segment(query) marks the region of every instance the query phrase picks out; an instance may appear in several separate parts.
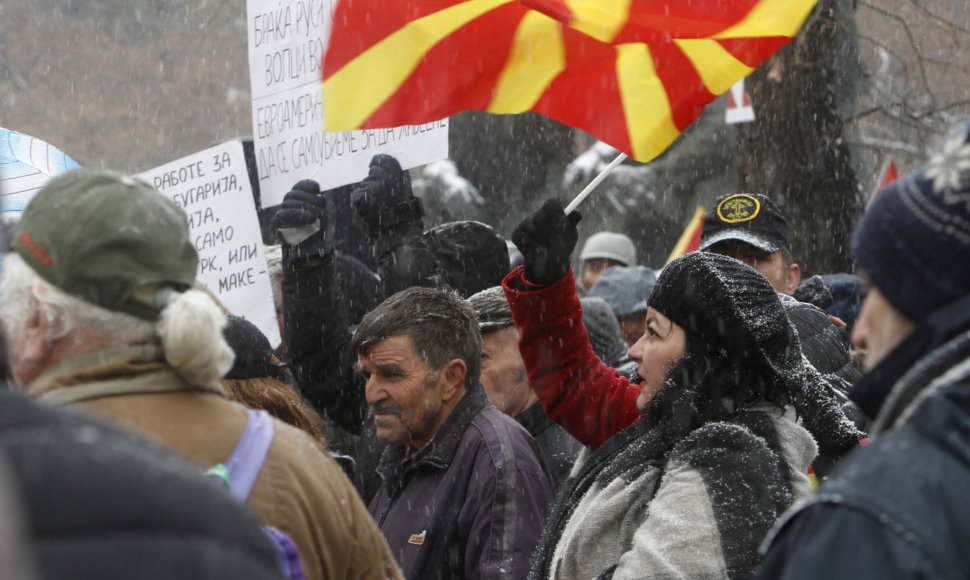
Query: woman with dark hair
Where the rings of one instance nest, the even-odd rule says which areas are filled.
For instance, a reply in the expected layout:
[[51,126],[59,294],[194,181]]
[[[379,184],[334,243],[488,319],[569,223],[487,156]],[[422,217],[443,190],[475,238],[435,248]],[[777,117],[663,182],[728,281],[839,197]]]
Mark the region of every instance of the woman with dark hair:
[[559,202],[549,202],[519,225],[512,237],[525,257],[525,266],[512,272],[504,282],[530,380],[548,415],[594,451],[579,473],[564,485],[533,560],[531,578],[738,578],[752,575],[757,565],[757,547],[783,510],[812,490],[806,471],[820,448],[843,451],[857,444],[860,435],[846,418],[818,372],[806,362],[777,293],[763,276],[739,261],[714,254],[691,253],[665,267],[648,299],[647,332],[628,352],[639,364],[638,381],[631,382],[602,363],[591,351],[569,266],[578,218],[564,215]]

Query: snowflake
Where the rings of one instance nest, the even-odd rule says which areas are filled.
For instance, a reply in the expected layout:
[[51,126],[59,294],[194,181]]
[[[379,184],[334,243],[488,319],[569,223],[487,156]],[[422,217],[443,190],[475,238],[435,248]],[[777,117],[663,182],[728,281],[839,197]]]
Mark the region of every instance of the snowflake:
[[944,202],[951,203],[950,197],[946,192],[952,192],[960,188],[966,173],[970,168],[970,144],[965,144],[965,136],[964,132],[958,132],[945,142],[940,151],[932,157],[925,171],[925,176],[933,180],[933,190],[937,193],[944,193]]

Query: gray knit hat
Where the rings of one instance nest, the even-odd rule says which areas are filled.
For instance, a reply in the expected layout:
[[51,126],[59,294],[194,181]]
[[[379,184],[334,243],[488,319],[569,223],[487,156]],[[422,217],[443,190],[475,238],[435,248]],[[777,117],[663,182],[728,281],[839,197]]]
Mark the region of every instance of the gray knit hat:
[[468,298],[468,302],[470,303],[478,318],[480,331],[483,333],[511,326],[514,324],[511,313],[504,291],[501,286],[495,286],[479,292]]
[[585,241],[580,254],[580,260],[585,261],[591,259],[609,259],[618,262],[624,266],[631,266],[637,263],[635,246],[629,237],[624,234],[604,231],[592,235]]

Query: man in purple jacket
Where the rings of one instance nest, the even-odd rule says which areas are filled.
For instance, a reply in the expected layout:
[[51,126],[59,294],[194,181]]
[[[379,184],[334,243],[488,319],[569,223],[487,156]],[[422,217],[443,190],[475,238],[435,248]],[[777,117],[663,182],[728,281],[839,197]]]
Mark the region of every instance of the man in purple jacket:
[[490,405],[481,384],[481,337],[474,311],[456,295],[442,290],[415,287],[396,293],[366,315],[354,335],[353,347],[358,357],[356,368],[366,381],[366,398],[373,414],[378,437],[389,444],[378,467],[383,483],[369,508],[408,579],[467,578],[524,578],[553,498],[552,485],[534,440],[522,426]]

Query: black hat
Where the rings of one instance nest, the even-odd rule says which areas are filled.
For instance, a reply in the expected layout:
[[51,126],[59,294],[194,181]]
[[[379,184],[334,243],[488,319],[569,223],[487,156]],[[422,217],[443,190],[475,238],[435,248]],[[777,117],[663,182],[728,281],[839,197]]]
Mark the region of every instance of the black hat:
[[226,340],[235,353],[235,357],[233,366],[224,378],[231,379],[241,379],[265,377],[270,377],[285,381],[286,375],[285,367],[278,362],[268,339],[253,323],[241,317],[228,314],[223,334]]
[[769,253],[775,252],[783,247],[791,249],[787,220],[779,208],[766,195],[739,193],[723,196],[717,199],[714,207],[705,217],[699,249],[704,250],[722,241],[731,240],[741,241]]
[[[723,359],[735,361],[788,392],[803,424],[812,433],[823,453],[840,455],[857,446],[861,435],[847,418],[837,397],[833,395],[833,382],[841,382],[835,375],[821,375],[803,356],[795,330],[788,318],[789,311],[765,277],[744,263],[723,255],[701,252],[692,252],[674,260],[662,270],[649,300],[650,305],[686,331],[700,338],[709,352],[719,353]],[[715,381],[727,380],[725,377],[714,377]]]
[[673,261],[663,269],[647,303],[689,333],[699,337],[713,350],[724,352],[727,356],[743,358],[776,375],[788,372],[797,372],[802,364],[798,343],[777,293],[766,279],[751,267],[735,259],[717,254],[701,252],[691,252]]
[[436,257],[441,268],[445,283],[463,297],[467,297],[487,288],[498,285],[511,269],[509,259],[508,247],[504,239],[489,225],[469,220],[443,224],[424,232],[424,238],[428,248]]

